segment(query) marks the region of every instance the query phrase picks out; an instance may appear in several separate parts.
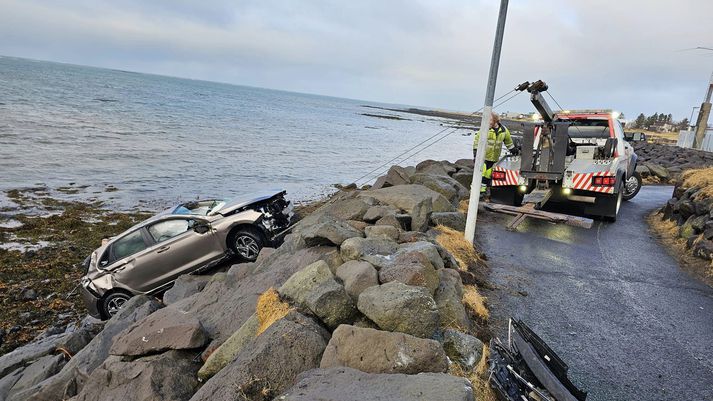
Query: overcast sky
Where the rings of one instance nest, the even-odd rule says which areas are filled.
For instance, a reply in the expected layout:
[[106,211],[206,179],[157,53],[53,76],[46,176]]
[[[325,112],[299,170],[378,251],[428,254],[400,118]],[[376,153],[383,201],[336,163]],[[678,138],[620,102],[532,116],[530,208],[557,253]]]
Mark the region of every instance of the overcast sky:
[[[0,0],[0,54],[6,55],[81,64],[376,101],[472,111],[482,106],[499,1],[457,0],[349,0],[199,0]],[[636,113],[671,112],[677,120],[689,116],[692,107],[700,104],[713,68],[713,52],[682,52],[678,50],[699,46],[713,47],[713,0],[510,0],[497,94],[504,93],[523,80],[544,79],[563,108],[603,107],[620,109],[630,117]],[[500,110],[532,111],[525,95],[521,95]]]

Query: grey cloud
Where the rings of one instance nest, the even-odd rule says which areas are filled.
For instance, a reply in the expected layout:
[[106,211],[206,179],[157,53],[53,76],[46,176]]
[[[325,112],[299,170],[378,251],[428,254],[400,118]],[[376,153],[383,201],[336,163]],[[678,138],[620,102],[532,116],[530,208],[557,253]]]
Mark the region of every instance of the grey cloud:
[[[0,54],[37,58],[307,92],[396,103],[471,110],[481,106],[497,9],[496,1],[449,0],[445,1],[278,1],[168,0],[80,1],[0,0]],[[713,67],[713,58],[675,50],[713,43],[713,26],[708,21],[713,12],[713,2],[687,0],[671,1],[603,1],[511,1],[501,67],[498,93],[504,93],[519,81],[541,78],[549,81],[553,94],[566,108],[591,107],[615,107],[629,114],[659,111],[673,112],[678,119],[688,115],[692,106],[700,102],[707,77]],[[522,95],[501,109],[530,110],[526,96]]]

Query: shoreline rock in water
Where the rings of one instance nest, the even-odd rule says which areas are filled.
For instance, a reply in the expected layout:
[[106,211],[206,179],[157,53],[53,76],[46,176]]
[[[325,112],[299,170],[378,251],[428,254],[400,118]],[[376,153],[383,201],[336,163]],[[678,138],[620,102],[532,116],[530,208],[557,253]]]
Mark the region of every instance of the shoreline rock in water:
[[[300,221],[278,249],[264,249],[255,263],[235,264],[229,270],[198,281],[184,276],[164,296],[164,302],[145,296],[135,297],[99,331],[73,347],[69,361],[59,345],[67,341],[64,336],[54,342],[34,342],[0,357],[0,397],[10,401],[63,399],[125,401],[133,399],[228,400],[310,399],[310,394],[323,394],[323,390],[359,380],[374,384],[345,393],[324,394],[325,399],[480,400],[470,381],[445,372],[456,372],[475,381],[475,365],[486,352],[482,343],[489,341],[486,318],[476,312],[470,302],[463,302],[465,290],[461,277],[476,274],[481,266],[454,254],[437,239],[446,228],[434,227],[436,213],[461,214],[456,205],[468,196],[468,189],[453,176],[473,176],[472,164],[429,161],[407,169],[393,168],[377,189],[340,192]],[[460,218],[439,216],[438,223],[460,225]]]

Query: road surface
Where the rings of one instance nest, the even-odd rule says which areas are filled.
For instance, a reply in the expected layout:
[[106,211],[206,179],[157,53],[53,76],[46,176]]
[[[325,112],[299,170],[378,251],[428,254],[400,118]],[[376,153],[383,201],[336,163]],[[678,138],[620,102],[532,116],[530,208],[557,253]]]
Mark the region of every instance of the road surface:
[[478,226],[477,239],[489,258],[491,280],[498,288],[487,292],[495,333],[505,340],[507,317],[521,318],[554,349],[570,367],[570,376],[574,383],[589,393],[587,400],[713,400],[713,289],[698,281],[680,268],[678,264],[649,233],[645,215],[666,202],[672,191],[672,187],[644,187],[633,201],[623,203],[617,223],[596,222],[590,230],[530,220],[522,224],[515,233],[506,231],[503,226],[511,217],[490,213],[478,216],[491,223]]

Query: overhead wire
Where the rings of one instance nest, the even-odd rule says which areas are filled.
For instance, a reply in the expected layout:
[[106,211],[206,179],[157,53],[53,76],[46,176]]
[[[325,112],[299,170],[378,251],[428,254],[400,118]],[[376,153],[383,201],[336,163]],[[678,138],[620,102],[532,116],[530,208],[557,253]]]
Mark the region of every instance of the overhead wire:
[[[353,182],[357,184],[365,178],[368,178],[363,182],[367,182],[381,174],[384,167],[388,166],[395,161],[400,159],[400,161],[395,164],[398,164],[409,159],[417,154],[439,142],[458,130],[462,128],[458,127],[446,127],[435,134],[429,137],[389,160],[353,181]],[[400,158],[405,155],[424,144],[427,144],[421,149],[403,159]],[[516,89],[513,89],[494,100],[496,102],[516,91]],[[496,108],[510,100],[522,92],[519,92],[492,108]],[[471,113],[467,117],[473,117],[485,107],[481,107],[481,108]],[[445,132],[450,130],[451,131],[429,144],[426,143],[435,138],[440,136]],[[380,172],[375,175],[371,175],[376,172]]]

